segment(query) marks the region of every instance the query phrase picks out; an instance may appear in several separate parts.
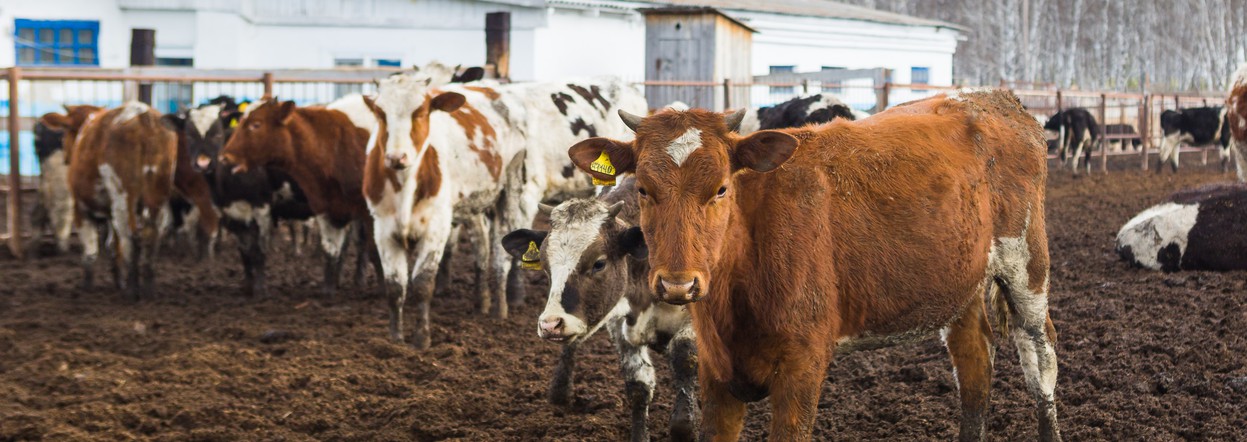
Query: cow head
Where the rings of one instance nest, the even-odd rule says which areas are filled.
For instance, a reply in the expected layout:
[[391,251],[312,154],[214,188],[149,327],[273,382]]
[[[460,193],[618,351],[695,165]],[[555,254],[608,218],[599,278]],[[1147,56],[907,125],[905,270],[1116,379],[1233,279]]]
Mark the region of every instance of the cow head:
[[66,114],[49,113],[42,116],[39,122],[48,128],[63,133],[61,146],[65,147],[64,160],[66,164],[70,162],[76,140],[83,127],[95,115],[103,110],[103,108],[89,105],[79,105],[75,106],[65,105]]
[[430,88],[436,85],[434,78],[421,74],[411,75],[395,75],[378,82],[378,93],[376,98],[363,97],[365,102],[375,115],[380,125],[374,135],[375,143],[369,149],[381,149],[387,167],[397,170],[418,170],[420,157],[426,150],[430,129],[430,116],[432,112],[454,112],[467,101],[463,95],[452,92],[441,92]]
[[550,215],[552,229],[548,232],[523,229],[514,231],[503,238],[503,245],[511,255],[529,265],[539,265],[548,275],[551,283],[545,309],[538,319],[538,337],[552,341],[574,341],[589,335],[603,324],[611,310],[623,299],[632,279],[629,272],[629,264],[644,259],[647,253],[644,240],[639,228],[629,226],[616,218],[624,202],[608,205],[600,200],[577,199],[565,202],[552,209]]
[[165,122],[184,137],[193,170],[202,173],[213,170],[219,155],[227,139],[228,130],[222,118],[224,112],[221,105],[206,105],[175,114],[168,114],[162,117]]
[[288,126],[293,120],[297,106],[293,101],[262,101],[248,107],[234,132],[229,138],[219,158],[225,165],[232,167],[232,172],[241,173],[252,167],[263,167],[291,162],[295,160],[294,149],[291,133]]
[[[570,148],[569,155],[578,167],[599,179],[613,179],[613,174],[632,172],[636,174],[642,231],[651,247],[649,257],[649,285],[661,300],[675,304],[685,304],[709,295],[711,270],[716,267],[727,236],[729,221],[735,211],[734,176],[743,173],[767,172],[779,167],[793,155],[798,143],[795,137],[782,132],[765,130],[742,137],[734,133],[744,116],[743,110],[727,116],[702,110],[692,110],[684,112],[662,112],[644,119],[620,111],[625,123],[636,131],[636,141],[628,142],[599,138],[586,139]],[[610,168],[603,167],[603,159],[610,163]]]

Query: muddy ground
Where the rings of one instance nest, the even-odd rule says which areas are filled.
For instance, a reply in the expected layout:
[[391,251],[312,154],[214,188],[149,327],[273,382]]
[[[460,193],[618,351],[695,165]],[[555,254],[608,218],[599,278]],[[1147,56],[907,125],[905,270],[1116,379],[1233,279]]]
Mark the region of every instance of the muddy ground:
[[[573,407],[548,406],[543,395],[559,346],[537,340],[534,325],[545,293],[540,276],[530,276],[530,297],[504,321],[477,315],[470,293],[469,258],[460,252],[455,287],[435,299],[433,348],[422,352],[385,340],[386,307],[371,291],[346,290],[333,299],[319,296],[320,264],[310,251],[296,257],[288,240],[277,242],[271,271],[272,297],[260,300],[245,298],[238,288],[242,270],[228,238],[223,253],[209,265],[172,252],[159,264],[159,299],[130,305],[112,290],[79,291],[77,259],[71,256],[0,260],[0,440],[48,439],[53,440],[624,440],[628,431],[627,405],[611,348],[603,335],[582,346]],[[1212,166],[1156,175],[1138,171],[1136,158],[1113,159],[1111,174],[1072,178],[1064,171],[1051,172],[1047,210],[1052,256],[1051,313],[1059,332],[1060,377],[1057,392],[1064,433],[1069,440],[1247,440],[1247,308],[1247,272],[1165,274],[1133,268],[1119,260],[1113,249],[1115,231],[1131,216],[1176,190],[1231,179]],[[956,437],[958,410],[948,356],[935,337],[921,344],[846,356],[836,361],[827,376],[815,433],[820,440],[948,440]],[[993,441],[1034,439],[1036,421],[1011,344],[998,351],[988,434]],[[660,380],[650,431],[655,439],[664,440],[672,392],[663,384],[670,372],[658,356]],[[763,439],[770,408],[763,402],[751,405],[745,439]]]

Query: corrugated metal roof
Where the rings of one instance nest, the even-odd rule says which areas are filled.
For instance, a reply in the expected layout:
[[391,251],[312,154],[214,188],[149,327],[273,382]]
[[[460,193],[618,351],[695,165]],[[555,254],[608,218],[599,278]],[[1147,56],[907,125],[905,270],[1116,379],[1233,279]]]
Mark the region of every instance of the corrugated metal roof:
[[967,27],[944,21],[927,19],[846,4],[828,0],[649,0],[653,3],[684,6],[705,6],[728,10],[737,10],[772,13],[801,16],[811,16],[864,21],[898,25],[938,27],[948,28],[964,32],[968,31]]

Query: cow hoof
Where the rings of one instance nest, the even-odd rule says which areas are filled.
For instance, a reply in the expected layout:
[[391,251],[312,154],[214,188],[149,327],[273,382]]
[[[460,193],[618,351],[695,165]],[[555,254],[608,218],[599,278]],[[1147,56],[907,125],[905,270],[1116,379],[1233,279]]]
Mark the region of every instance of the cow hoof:
[[561,406],[568,406],[572,401],[571,389],[566,387],[564,388],[553,388],[548,392],[547,399],[552,405]]
[[417,333],[413,338],[412,345],[415,349],[420,350],[428,350],[431,346],[431,338],[427,334],[421,333]]
[[691,441],[695,440],[695,430],[693,424],[690,420],[680,420],[672,422],[670,430],[670,439],[673,441]]

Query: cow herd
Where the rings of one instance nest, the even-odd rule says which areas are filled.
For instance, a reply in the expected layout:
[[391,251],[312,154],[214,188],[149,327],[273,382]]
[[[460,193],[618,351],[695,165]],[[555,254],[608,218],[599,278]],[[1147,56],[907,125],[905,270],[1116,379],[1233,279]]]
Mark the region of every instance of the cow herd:
[[[985,438],[996,329],[1012,338],[1037,410],[1041,440],[1060,440],[1056,403],[1056,333],[1048,314],[1049,260],[1044,218],[1045,134],[1010,92],[963,90],[893,107],[869,118],[826,93],[800,97],[776,106],[723,114],[673,105],[654,112],[638,89],[614,78],[505,85],[436,63],[378,81],[375,95],[350,95],[320,107],[273,99],[239,103],[229,96],[168,116],[135,101],[113,109],[77,105],[40,118],[35,141],[43,169],[40,212],[64,251],[75,228],[83,247],[83,287],[91,287],[98,254],[106,251],[116,286],[134,301],[154,296],[154,262],[162,241],[180,224],[204,257],[212,254],[221,228],[235,237],[244,270],[243,293],[265,296],[267,249],[277,225],[315,225],[324,261],[322,289],[336,291],[349,244],[357,244],[356,283],[371,262],[389,307],[389,337],[429,348],[431,301],[440,288],[459,233],[470,236],[478,309],[501,319],[508,316],[508,291],[520,270],[545,272],[550,283],[544,309],[536,319],[538,337],[564,345],[547,395],[552,404],[570,404],[576,350],[586,339],[605,328],[616,348],[632,415],[632,440],[648,440],[648,414],[657,381],[649,350],[668,356],[675,396],[669,434],[680,441],[703,435],[719,441],[738,439],[748,402],[771,398],[771,439],[810,439],[826,371],[834,355],[941,336],[951,358],[961,403],[961,438]],[[1043,126],[1059,133],[1062,159],[1070,148],[1072,167],[1100,134],[1088,111],[1068,108]],[[1234,187],[1187,194],[1151,214],[1174,213],[1193,220],[1215,211],[1206,199],[1243,200]],[[1207,140],[1206,111],[1191,108],[1165,117],[1166,144]],[[1247,140],[1247,82],[1240,82],[1216,126],[1228,144]],[[1168,267],[1187,263],[1158,238],[1132,239],[1124,252]],[[416,297],[416,324],[410,336],[403,323],[408,295]],[[1178,248],[1217,247],[1215,236],[1204,235]],[[1126,226],[1173,225],[1149,217]],[[1117,126],[1109,133],[1130,134],[1134,128]]]

